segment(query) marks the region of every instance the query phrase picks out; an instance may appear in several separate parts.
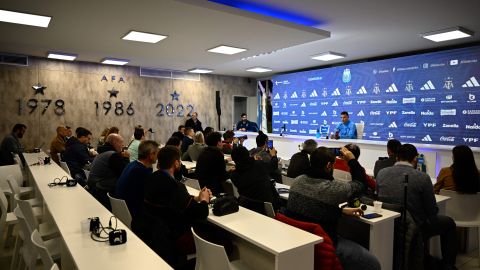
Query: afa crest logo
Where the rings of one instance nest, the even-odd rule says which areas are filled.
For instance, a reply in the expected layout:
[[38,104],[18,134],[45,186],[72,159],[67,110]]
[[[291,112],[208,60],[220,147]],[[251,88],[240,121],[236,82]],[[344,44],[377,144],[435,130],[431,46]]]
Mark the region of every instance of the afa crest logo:
[[351,81],[352,77],[351,78],[351,73],[350,69],[347,68],[343,71],[342,80],[344,83],[349,83]]

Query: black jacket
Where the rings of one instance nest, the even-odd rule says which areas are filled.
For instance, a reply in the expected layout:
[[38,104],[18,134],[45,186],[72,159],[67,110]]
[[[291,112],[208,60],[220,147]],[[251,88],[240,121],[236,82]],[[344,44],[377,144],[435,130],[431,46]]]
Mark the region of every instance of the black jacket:
[[384,168],[391,167],[396,163],[396,156],[395,156],[384,159],[380,159],[375,162],[374,171],[374,178],[376,178],[378,174],[379,171]]
[[[122,157],[120,153],[116,152],[115,148],[109,143],[106,143],[98,148],[99,154],[94,160],[91,168],[89,177],[88,182],[89,187],[95,187],[109,192],[114,193],[116,189],[116,183],[118,179],[121,175],[124,169],[129,162],[129,158]],[[97,159],[101,159],[103,153],[110,152],[114,152],[108,156],[108,161],[104,162],[97,162]]]
[[198,118],[196,122],[194,122],[191,118],[185,121],[185,127],[191,127],[195,132],[200,131],[204,132],[203,131],[202,124]]
[[287,172],[287,176],[291,178],[295,178],[300,175],[307,173],[310,167],[310,163],[309,158],[307,152],[303,151],[296,153],[291,157]]
[[211,189],[212,193],[216,195],[220,193],[225,192],[221,183],[228,179],[228,175],[226,171],[226,166],[223,154],[218,147],[207,146],[202,152],[199,157],[197,161],[195,172],[200,184],[202,188],[206,186],[207,188]]
[[189,136],[184,136],[182,140],[181,151],[183,153],[185,153],[188,149],[188,147],[194,143],[194,140],[188,137]]
[[83,169],[85,165],[92,162],[93,158],[89,154],[87,145],[82,143],[75,137],[72,137],[66,141],[65,151],[63,154],[63,159],[67,164],[73,178],[80,176],[83,180],[87,179]]

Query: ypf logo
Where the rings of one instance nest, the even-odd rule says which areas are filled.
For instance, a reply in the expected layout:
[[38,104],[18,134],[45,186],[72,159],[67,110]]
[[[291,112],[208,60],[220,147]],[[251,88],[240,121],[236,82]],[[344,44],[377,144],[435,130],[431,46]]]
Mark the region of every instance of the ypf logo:
[[478,142],[479,140],[478,138],[466,137],[463,138],[464,142],[473,143]]

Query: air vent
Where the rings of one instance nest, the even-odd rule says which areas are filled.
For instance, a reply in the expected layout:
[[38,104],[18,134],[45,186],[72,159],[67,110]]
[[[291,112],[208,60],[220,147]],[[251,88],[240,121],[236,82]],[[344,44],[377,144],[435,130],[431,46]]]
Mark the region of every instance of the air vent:
[[0,64],[10,65],[27,66],[28,66],[28,56],[11,54],[4,53],[0,53]]
[[174,79],[185,80],[196,81],[200,81],[200,74],[196,74],[182,71],[169,70],[159,69],[149,68],[145,68],[141,67],[140,70],[140,76],[143,77],[150,77],[161,78]]

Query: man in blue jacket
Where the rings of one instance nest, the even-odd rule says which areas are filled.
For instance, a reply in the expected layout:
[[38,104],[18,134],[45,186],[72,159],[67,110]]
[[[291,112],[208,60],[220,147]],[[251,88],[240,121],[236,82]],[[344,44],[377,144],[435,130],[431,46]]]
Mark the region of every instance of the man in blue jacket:
[[349,119],[349,115],[347,111],[343,111],[342,113],[341,111],[341,116],[342,122],[337,125],[336,130],[335,138],[338,139],[356,139],[357,137],[357,132],[355,123],[351,122]]

